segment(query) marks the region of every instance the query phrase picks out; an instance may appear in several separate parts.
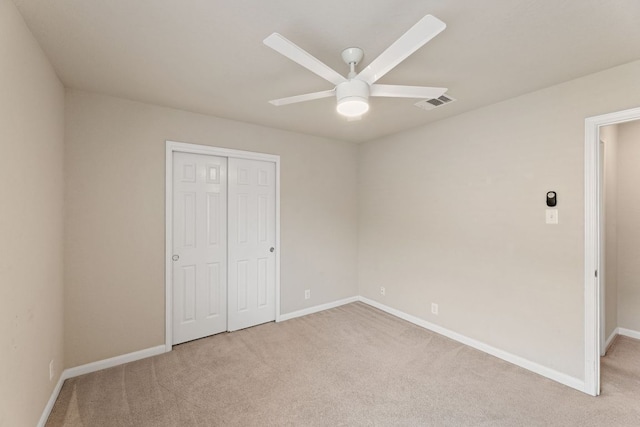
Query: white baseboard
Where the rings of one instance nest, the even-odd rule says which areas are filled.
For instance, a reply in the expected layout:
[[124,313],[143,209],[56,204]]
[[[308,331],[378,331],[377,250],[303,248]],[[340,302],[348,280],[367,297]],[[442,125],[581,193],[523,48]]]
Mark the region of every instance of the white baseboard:
[[585,382],[579,379],[565,374],[502,350],[452,331],[390,307],[365,297],[360,297],[360,301],[414,324],[459,342],[496,357],[540,375],[565,385],[583,392],[585,391]]
[[90,363],[67,369],[63,372],[67,374],[66,379],[112,367],[165,353],[165,344],[153,347],[126,354]]
[[280,315],[279,321],[283,321],[315,313],[333,308],[344,305],[354,302],[360,301],[360,296],[355,296],[319,305],[300,310],[285,314]]
[[66,379],[64,375],[64,371],[60,376],[58,381],[42,413],[37,425],[39,427],[44,427],[52,410],[55,403],[57,399],[63,384]]
[[640,340],[640,332],[624,328],[619,327],[618,329],[617,327],[617,333],[624,336]]
[[605,345],[604,351],[602,355],[603,357],[609,349],[615,338],[619,333],[619,328],[616,328],[606,340]]
[[126,354],[78,366],[73,368],[65,369],[61,374],[57,384],[53,391],[37,425],[40,427],[44,427],[64,383],[67,379],[108,368],[135,361],[167,352],[164,344],[158,346],[149,348]]

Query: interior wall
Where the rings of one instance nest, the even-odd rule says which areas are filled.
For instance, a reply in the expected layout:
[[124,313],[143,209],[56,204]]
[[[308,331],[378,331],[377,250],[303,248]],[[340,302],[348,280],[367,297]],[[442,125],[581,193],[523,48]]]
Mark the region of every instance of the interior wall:
[[[356,184],[357,148],[355,144],[314,137],[69,89],[66,95],[66,167],[65,326],[66,366],[70,367],[164,344],[165,306],[164,254],[165,210],[165,140],[170,140],[281,155],[281,312],[285,313],[357,295],[357,213]],[[304,289],[311,289],[311,299],[304,300]]]
[[618,184],[617,178],[618,172],[618,147],[617,136],[618,125],[600,127],[600,140],[604,143],[603,176],[603,199],[605,232],[604,247],[604,286],[605,320],[604,337],[606,341],[615,331],[618,326],[618,284],[617,280],[618,272],[618,228],[617,224]]
[[[0,169],[2,176],[0,183],[0,361],[0,426],[35,426],[58,380],[63,361],[63,187],[64,89],[44,54],[26,26],[11,0],[0,0],[0,119]],[[54,378],[49,379],[49,362],[54,361]]]
[[640,170],[638,166],[640,162],[640,120],[618,125],[618,204],[617,208],[618,228],[618,327],[629,329],[640,333],[640,188]]
[[[640,60],[388,137],[360,145],[359,175],[359,290],[363,296],[583,381],[584,377],[584,118],[640,106]],[[559,225],[545,225],[545,193],[551,189],[558,193]],[[430,313],[431,302],[439,304],[439,315]],[[386,296],[380,295],[380,286],[386,287]]]

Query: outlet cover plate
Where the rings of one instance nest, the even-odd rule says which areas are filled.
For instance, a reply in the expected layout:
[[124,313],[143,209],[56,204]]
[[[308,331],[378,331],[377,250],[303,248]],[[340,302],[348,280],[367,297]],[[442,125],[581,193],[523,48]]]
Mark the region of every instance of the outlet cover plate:
[[431,306],[431,310],[432,314],[437,315],[438,315],[438,304],[434,303],[432,303]]

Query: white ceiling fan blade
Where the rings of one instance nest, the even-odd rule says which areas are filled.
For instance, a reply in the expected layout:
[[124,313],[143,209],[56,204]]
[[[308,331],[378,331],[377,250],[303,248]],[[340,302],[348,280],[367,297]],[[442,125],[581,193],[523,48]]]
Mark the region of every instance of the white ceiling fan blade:
[[370,89],[370,96],[383,97],[415,98],[426,99],[438,98],[447,92],[448,88],[431,87],[409,86],[373,84]]
[[395,42],[390,46],[362,71],[356,77],[370,84],[375,82],[438,34],[446,28],[446,24],[435,17],[431,15],[426,15]]
[[321,77],[337,86],[347,79],[317,59],[301,48],[278,33],[273,33],[264,40],[264,44],[270,47],[284,56],[304,67]]
[[272,105],[277,106],[281,106],[301,102],[307,101],[329,97],[335,95],[335,89],[311,93],[300,95],[284,98],[269,101]]

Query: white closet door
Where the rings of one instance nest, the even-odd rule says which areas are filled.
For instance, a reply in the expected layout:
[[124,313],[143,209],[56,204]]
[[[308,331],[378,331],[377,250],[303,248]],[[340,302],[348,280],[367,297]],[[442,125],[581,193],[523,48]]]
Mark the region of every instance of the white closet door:
[[228,245],[229,269],[228,329],[232,331],[275,320],[275,267],[276,263],[275,246],[276,219],[275,214],[275,163],[263,161],[230,158],[228,162],[229,170],[229,215],[228,219],[229,241]]
[[227,166],[227,159],[223,157],[175,152],[173,156],[173,334],[173,345],[222,332],[227,330]]

